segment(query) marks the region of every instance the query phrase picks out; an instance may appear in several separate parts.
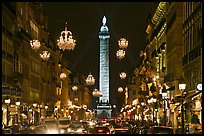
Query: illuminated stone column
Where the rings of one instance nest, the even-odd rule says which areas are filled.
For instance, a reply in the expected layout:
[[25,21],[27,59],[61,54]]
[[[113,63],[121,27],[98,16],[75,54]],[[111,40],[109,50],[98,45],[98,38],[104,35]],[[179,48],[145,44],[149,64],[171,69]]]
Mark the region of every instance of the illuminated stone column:
[[99,98],[99,102],[107,103],[106,102],[108,101],[109,104],[109,40],[110,36],[108,31],[108,27],[106,25],[106,19],[104,15],[103,21],[103,25],[100,30],[99,34],[100,42],[100,70],[99,74],[100,72],[99,86],[100,84],[99,89],[101,92],[102,90],[103,96]]
[[99,83],[99,90],[102,91],[103,95],[102,97],[99,97],[99,103],[97,107],[97,117],[100,118],[110,118],[111,116],[111,107],[109,103],[109,40],[110,36],[108,31],[108,27],[106,25],[106,18],[104,15],[103,20],[103,25],[102,25],[99,33],[100,45],[100,69],[99,74],[100,72]]

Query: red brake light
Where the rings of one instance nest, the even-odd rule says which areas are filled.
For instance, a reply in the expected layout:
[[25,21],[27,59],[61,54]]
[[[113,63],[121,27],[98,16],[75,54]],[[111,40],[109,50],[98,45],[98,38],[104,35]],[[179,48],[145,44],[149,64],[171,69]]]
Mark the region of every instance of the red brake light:
[[99,129],[98,132],[103,132],[103,130],[101,129]]
[[110,134],[110,132],[106,132],[106,134]]

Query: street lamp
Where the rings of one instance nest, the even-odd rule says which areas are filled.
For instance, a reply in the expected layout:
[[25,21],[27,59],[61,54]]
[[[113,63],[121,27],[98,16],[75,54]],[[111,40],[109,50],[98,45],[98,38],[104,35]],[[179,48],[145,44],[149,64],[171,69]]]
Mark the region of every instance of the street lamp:
[[182,103],[181,107],[181,111],[182,121],[182,134],[184,134],[184,106],[183,108],[184,104],[183,105],[184,97],[184,91],[186,87],[186,84],[179,84],[179,90],[183,91],[182,92],[182,100],[181,105]]
[[45,61],[47,61],[49,59],[50,55],[51,54],[47,51],[43,51],[40,55],[41,58]]
[[16,104],[18,113],[17,116],[18,114],[17,119],[17,123],[19,123],[18,116],[20,115],[19,112],[20,101],[18,100],[17,99]]
[[35,124],[36,123],[35,118],[35,111],[36,113],[35,109],[37,106],[37,102],[34,102],[33,105],[34,109],[33,110],[33,123]]
[[37,40],[31,40],[30,43],[32,49],[35,50],[35,51],[39,49],[41,45],[39,41]]
[[91,73],[90,73],[87,78],[86,81],[87,85],[94,85],[95,83],[95,79],[92,75]]
[[144,125],[144,112],[145,104],[142,100],[141,104],[142,110],[142,125]]
[[45,109],[47,110],[48,109],[48,105],[45,105]]
[[[155,121],[154,120],[155,119],[154,117],[154,111],[155,111],[155,103],[156,103],[157,99],[153,97],[151,97],[151,99],[148,99],[148,101],[147,101],[148,103],[153,105],[153,112],[152,112],[153,113],[153,118],[152,119],[153,119],[153,126]],[[157,117],[157,114],[156,114],[156,117]],[[156,113],[158,112],[156,111]],[[157,119],[157,118],[156,119]]]
[[77,86],[73,86],[72,89],[73,91],[77,91],[78,87]]
[[121,87],[119,87],[118,90],[118,92],[121,92],[119,93],[123,92],[123,88]]
[[59,107],[55,106],[54,110],[56,118],[58,117],[58,108]]
[[45,118],[47,115],[48,105],[45,105],[45,111],[46,109],[45,114]]
[[124,72],[122,72],[119,74],[121,79],[125,79],[126,77],[126,73]]
[[9,123],[10,112],[9,114],[9,105],[11,101],[9,97],[8,99],[5,99],[5,102],[7,106],[7,127]]
[[96,97],[101,97],[103,95],[102,91],[97,90],[99,89],[94,89],[94,91],[92,93],[93,96]]
[[37,107],[37,103],[35,101],[33,104],[34,109],[35,108]]
[[63,80],[68,76],[64,73],[61,73],[60,75],[60,79]]
[[128,41],[124,38],[120,38],[120,40],[118,42],[119,48],[124,49],[126,49],[128,46]]
[[124,58],[125,56],[125,51],[123,50],[118,50],[116,53],[117,58],[120,60]]
[[[63,52],[65,49],[70,50],[74,50],[76,43],[75,42],[77,41],[72,38],[72,32],[67,30],[67,26],[65,27],[65,31],[62,31],[61,34],[60,39],[56,41],[59,42],[57,44],[61,50],[62,48]],[[66,24],[67,25],[67,21]]]
[[141,105],[137,104],[137,110],[138,122],[139,120],[139,110],[140,106]]
[[[167,123],[166,116],[166,107],[167,93],[165,87],[163,89],[162,96],[163,98],[162,99],[164,102],[164,124],[166,127],[166,121]],[[164,90],[165,90],[165,91],[164,92]]]

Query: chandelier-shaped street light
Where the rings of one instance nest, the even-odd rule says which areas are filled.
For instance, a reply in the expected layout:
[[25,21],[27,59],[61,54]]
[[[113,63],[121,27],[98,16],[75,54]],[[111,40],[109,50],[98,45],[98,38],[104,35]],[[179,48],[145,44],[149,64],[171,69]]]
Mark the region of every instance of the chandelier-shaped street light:
[[120,78],[123,79],[127,78],[126,77],[126,73],[125,72],[121,72],[120,74]]
[[90,85],[94,85],[95,83],[95,78],[90,74],[92,73],[90,73],[87,78],[86,81],[87,84]]
[[65,79],[67,75],[65,73],[61,73],[60,75],[60,79],[64,80]]
[[[77,41],[72,38],[72,32],[67,30],[67,26],[65,27],[65,31],[62,31],[61,34],[60,39],[56,41],[59,42],[57,44],[61,50],[62,48],[63,52],[65,49],[70,50],[74,50],[76,44],[74,43]],[[67,21],[66,24],[67,25]]]
[[122,59],[125,57],[125,51],[123,50],[118,50],[116,54],[117,58],[121,60]]
[[73,86],[72,89],[73,91],[77,91],[78,87],[77,86]]
[[118,90],[118,92],[121,92],[119,93],[123,92],[123,88],[121,87],[119,87]]
[[40,55],[41,58],[45,61],[47,61],[49,59],[50,55],[51,54],[47,51],[43,51]]
[[92,94],[94,97],[99,97],[103,96],[103,93],[97,89],[93,89],[95,90],[92,92]]
[[128,42],[125,38],[121,38],[118,42],[119,48],[124,49],[126,49],[128,46]]
[[37,50],[39,49],[41,45],[39,41],[37,40],[31,40],[30,43],[32,49]]

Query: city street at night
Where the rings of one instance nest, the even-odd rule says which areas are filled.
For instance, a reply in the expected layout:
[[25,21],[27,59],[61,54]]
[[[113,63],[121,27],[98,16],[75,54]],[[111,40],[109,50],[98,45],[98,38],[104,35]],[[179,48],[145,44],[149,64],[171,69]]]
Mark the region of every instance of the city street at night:
[[202,134],[202,2],[2,2],[2,134]]

